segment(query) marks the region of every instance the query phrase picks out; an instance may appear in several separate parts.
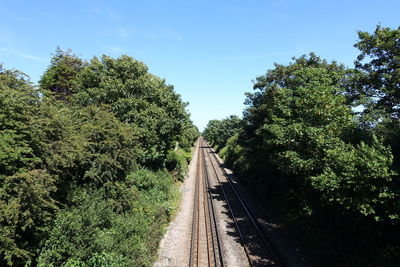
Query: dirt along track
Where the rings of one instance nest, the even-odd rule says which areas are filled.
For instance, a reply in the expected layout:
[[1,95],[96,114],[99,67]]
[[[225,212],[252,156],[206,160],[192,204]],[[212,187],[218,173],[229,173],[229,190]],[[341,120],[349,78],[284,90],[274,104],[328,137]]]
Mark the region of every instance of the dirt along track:
[[285,266],[266,236],[245,200],[232,182],[212,150],[204,139],[200,138],[197,144],[195,153],[191,164],[188,178],[183,186],[183,199],[180,210],[160,244],[159,257],[154,266]]

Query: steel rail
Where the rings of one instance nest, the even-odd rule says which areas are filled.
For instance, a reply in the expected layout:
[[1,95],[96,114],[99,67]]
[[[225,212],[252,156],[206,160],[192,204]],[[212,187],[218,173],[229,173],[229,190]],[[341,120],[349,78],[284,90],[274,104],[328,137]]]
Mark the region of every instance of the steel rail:
[[[224,263],[222,249],[222,242],[219,235],[215,211],[210,190],[210,185],[209,178],[205,162],[204,146],[201,140],[198,141],[198,159],[196,168],[195,185],[195,190],[192,221],[192,230],[190,251],[189,266],[200,266],[200,260],[201,242],[200,229],[204,223],[206,243],[207,247],[207,262],[209,266],[223,267]],[[201,208],[204,213],[204,218],[201,218]],[[202,202],[202,208],[200,202]]]
[[[217,172],[210,156],[209,153],[205,153],[207,154],[209,159],[210,159],[210,163],[214,172],[216,178],[221,189],[223,195],[226,201],[226,203],[228,207],[229,213],[230,213],[233,220],[236,228],[238,232],[239,236],[250,266],[253,266],[253,264],[251,260],[250,254],[246,245],[245,244],[244,238],[239,226],[237,219],[229,201],[225,191],[219,178]],[[208,144],[204,141],[204,143]]]
[[[190,249],[189,266],[193,266],[193,262],[195,258],[196,260],[196,265],[198,265],[199,257],[198,249],[199,243],[199,221],[198,206],[199,198],[198,187],[199,181],[198,183],[198,178],[200,167],[200,151],[198,151],[198,163],[196,167],[195,184],[195,189],[194,202],[193,209],[192,226],[191,245]],[[198,149],[200,149],[200,142],[198,145]],[[196,253],[196,255],[192,254]]]
[[[207,254],[208,266],[212,266],[212,262],[214,262],[215,255],[215,251],[212,243],[211,245],[210,243],[213,239],[213,233],[208,229],[212,226],[211,223],[210,212],[208,204],[208,195],[205,189],[206,189],[205,182],[205,174],[204,170],[205,168],[202,168],[203,172],[202,173],[202,184],[203,202],[203,207],[204,215],[206,238],[207,250]],[[204,161],[203,154],[203,148],[201,151],[202,156],[202,160]],[[205,167],[205,164],[203,164],[204,166]]]
[[[215,209],[212,201],[212,197],[210,189],[211,188],[209,179],[209,175],[207,169],[205,161],[204,162],[204,178],[205,190],[208,195],[207,200],[209,215],[212,222],[211,229],[213,235],[213,237],[215,233],[215,238],[213,238],[213,242],[212,242],[214,254],[214,262],[215,266],[219,266],[223,267],[224,265],[223,255],[222,250],[222,243],[221,238],[218,231],[218,227],[217,220],[215,214]],[[202,154],[204,160],[205,158],[204,149],[202,149]],[[218,250],[218,257],[215,255]],[[216,245],[214,241],[216,241]]]
[[[210,147],[206,141],[204,141],[207,145],[209,158],[217,177],[218,177],[214,166],[213,160],[211,160],[210,154],[212,154],[214,159],[222,173],[227,179],[228,182],[240,203],[246,212],[251,221],[255,228],[259,236],[262,241],[271,251],[273,253],[274,261],[278,266],[286,266],[286,265],[279,255],[277,251],[272,245],[271,241],[267,238],[264,232],[261,228],[258,221],[257,221],[256,217],[249,207],[245,199],[237,189],[233,182],[225,170],[221,165],[214,152],[212,152]],[[246,253],[249,258],[249,262],[251,261],[248,253]],[[234,224],[239,228],[238,227],[237,223]],[[227,201],[229,200],[225,197]],[[239,233],[241,231],[238,229]],[[245,246],[243,242],[244,248]]]

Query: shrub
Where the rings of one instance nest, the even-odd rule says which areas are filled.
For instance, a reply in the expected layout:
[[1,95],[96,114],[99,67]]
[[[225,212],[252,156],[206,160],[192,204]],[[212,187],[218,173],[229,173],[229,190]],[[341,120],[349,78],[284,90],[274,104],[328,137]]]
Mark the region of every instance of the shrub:
[[34,255],[34,251],[43,237],[46,233],[48,223],[53,219],[54,213],[58,210],[56,203],[52,197],[52,193],[56,190],[55,183],[55,179],[44,170],[33,170],[28,172],[20,173],[7,177],[1,181],[0,192],[0,255],[6,261],[8,265],[17,265],[31,261]]
[[73,264],[84,264],[81,266],[108,266],[107,262],[115,266],[151,266],[164,228],[176,206],[178,194],[173,178],[165,171],[152,172],[144,169],[140,169],[128,175],[125,181],[115,183],[109,190],[72,186],[68,197],[71,207],[63,210],[58,214],[50,233],[49,238],[45,241],[38,259],[38,266],[73,266]]
[[179,150],[172,150],[168,153],[165,165],[166,165],[166,167],[177,180],[182,181],[184,180],[187,174],[188,170],[188,163],[190,162],[191,154],[190,152],[186,152],[181,149],[177,149]]

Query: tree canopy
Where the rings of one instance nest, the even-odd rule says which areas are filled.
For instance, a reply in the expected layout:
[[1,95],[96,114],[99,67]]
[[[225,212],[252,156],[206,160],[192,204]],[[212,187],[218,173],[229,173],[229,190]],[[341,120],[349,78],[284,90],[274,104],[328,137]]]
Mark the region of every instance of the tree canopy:
[[228,139],[234,135],[238,132],[241,126],[241,120],[237,115],[233,115],[221,120],[210,120],[207,125],[203,132],[203,136],[210,142],[213,147],[214,145],[218,151],[225,146]]
[[183,179],[187,171],[187,162],[190,158],[190,150],[199,133],[190,120],[186,105],[171,85],[149,72],[145,64],[126,55],[115,59],[107,56],[86,61],[79,58],[70,51],[63,51],[57,48],[48,68],[42,76],[38,89],[34,87],[25,74],[16,70],[6,70],[0,65],[0,265],[19,266],[90,266],[94,263],[104,266],[148,266],[152,264],[163,228],[174,211],[178,195],[175,181]]
[[[334,61],[328,62],[313,53],[296,58],[287,65],[277,64],[264,75],[257,77],[254,84],[255,92],[247,94],[242,122],[234,135],[221,126],[221,121],[210,120],[204,133],[213,145],[223,144],[221,154],[246,184],[250,185],[269,211],[274,206],[288,224],[293,226],[303,237],[304,246],[313,255],[318,256],[316,265],[343,266],[376,266],[377,262],[370,257],[365,257],[366,251],[373,251],[389,266],[395,266],[399,263],[396,251],[399,246],[397,233],[400,225],[400,190],[399,186],[400,146],[399,102],[400,82],[400,30],[378,26],[373,33],[359,32],[359,39],[355,46],[361,51],[352,69]],[[325,247],[311,247],[311,242],[323,242]],[[328,263],[325,258],[335,258]],[[352,233],[343,236],[339,232]]]

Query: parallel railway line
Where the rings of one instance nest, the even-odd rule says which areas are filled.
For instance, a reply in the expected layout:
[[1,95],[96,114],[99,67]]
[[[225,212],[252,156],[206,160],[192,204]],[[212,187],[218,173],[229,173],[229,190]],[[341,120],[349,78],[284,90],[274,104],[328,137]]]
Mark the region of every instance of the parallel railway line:
[[201,143],[200,142],[198,152],[198,164],[196,169],[195,192],[193,213],[191,245],[190,252],[189,266],[210,266],[223,267],[224,265],[222,250],[222,242],[218,231],[214,205],[213,204],[210,191],[210,183],[207,170],[204,163],[204,151],[201,147]]
[[211,192],[212,177],[215,185],[214,192],[218,191],[226,206],[234,225],[235,231],[237,234],[237,240],[241,243],[247,258],[249,266],[277,266],[282,267],[286,265],[283,262],[262,229],[255,215],[247,202],[235,185],[205,140],[199,139],[198,158],[193,215],[192,228],[192,238],[191,242],[189,266],[225,266],[223,247],[215,209]]
[[[235,225],[238,232],[250,266],[278,266],[282,267],[286,265],[277,252],[262,229],[254,213],[246,200],[234,184],[232,180],[218,160],[215,153],[211,149],[205,141],[206,144],[207,154],[211,162],[212,168],[216,175],[218,182],[221,186],[221,190],[225,198],[232,217],[235,222]],[[229,186],[223,186],[219,175],[217,174],[217,170],[220,170],[221,174],[226,180]],[[227,196],[229,190],[233,193],[231,197]],[[241,219],[238,219],[240,213],[242,214]],[[232,204],[228,204],[231,200]]]

